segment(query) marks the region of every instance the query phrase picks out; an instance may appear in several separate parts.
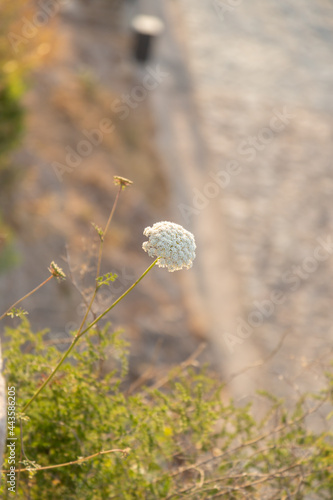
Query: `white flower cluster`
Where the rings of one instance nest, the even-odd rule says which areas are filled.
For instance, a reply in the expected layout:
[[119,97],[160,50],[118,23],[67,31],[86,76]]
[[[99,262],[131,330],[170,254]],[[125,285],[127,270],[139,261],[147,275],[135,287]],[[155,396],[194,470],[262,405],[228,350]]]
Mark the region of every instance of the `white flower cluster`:
[[144,230],[143,234],[148,237],[148,241],[143,243],[142,248],[152,257],[159,257],[157,264],[160,267],[167,267],[170,272],[186,268],[190,268],[195,257],[195,252],[196,246],[193,234],[186,230],[180,225],[165,221],[154,223],[153,227],[148,227]]

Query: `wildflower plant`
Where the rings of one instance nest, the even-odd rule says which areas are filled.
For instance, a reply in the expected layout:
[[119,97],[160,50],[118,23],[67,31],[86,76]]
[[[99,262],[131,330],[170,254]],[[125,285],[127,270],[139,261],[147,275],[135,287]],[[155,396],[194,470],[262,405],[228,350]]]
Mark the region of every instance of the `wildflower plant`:
[[[149,239],[142,246],[155,260],[125,292],[89,324],[88,316],[100,287],[109,285],[116,277],[112,272],[99,277],[104,240],[120,194],[131,182],[118,176],[115,180],[118,190],[105,230],[98,228],[100,239],[95,286],[79,329],[70,334],[69,345],[61,357],[54,340],[46,340],[46,331],[34,332],[25,314],[17,305],[52,279],[64,279],[64,272],[52,261],[49,268],[50,277],[18,301],[2,315],[19,316],[20,325],[6,329],[6,361],[5,374],[9,385],[17,388],[19,425],[15,428],[18,456],[16,467],[16,497],[34,500],[63,499],[99,500],[108,499],[140,500],[230,498],[234,499],[333,498],[332,435],[329,431],[315,434],[306,428],[306,418],[332,400],[333,376],[327,373],[327,385],[321,394],[302,396],[294,412],[287,413],[282,402],[270,397],[271,409],[259,424],[251,415],[251,407],[236,407],[231,401],[224,403],[221,396],[222,385],[216,376],[208,373],[207,369],[199,369],[196,361],[199,351],[168,373],[154,375],[150,386],[129,385],[126,377],[128,366],[128,345],[122,338],[120,331],[113,331],[109,322],[101,327],[100,322],[146,275],[156,265],[173,271],[191,267],[196,254],[194,236],[179,225],[164,221],[145,229],[144,233]],[[8,468],[4,468],[0,491],[2,499],[11,498],[12,494],[7,487]],[[110,372],[102,373],[101,365],[111,357]]]

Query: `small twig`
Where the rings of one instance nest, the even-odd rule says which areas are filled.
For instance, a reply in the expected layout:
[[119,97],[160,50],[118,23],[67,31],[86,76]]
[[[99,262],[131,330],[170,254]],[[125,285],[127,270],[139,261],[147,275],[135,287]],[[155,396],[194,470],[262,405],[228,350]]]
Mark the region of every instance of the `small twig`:
[[242,374],[253,368],[255,368],[259,367],[263,365],[277,354],[283,344],[283,343],[289,332],[288,329],[283,335],[277,345],[263,360],[259,360],[256,362],[252,364],[247,366],[240,370],[236,372],[231,374],[226,383],[227,384],[233,380],[233,379]]
[[46,346],[59,345],[69,343],[73,341],[72,337],[65,337],[67,338],[52,339],[44,341],[44,345]]
[[155,367],[158,363],[157,364],[158,355],[160,351],[162,345],[162,341],[160,338],[154,347],[154,351],[152,357],[151,365],[133,382],[125,393],[127,397],[135,391],[148,380],[153,378],[157,376],[158,371]]
[[[103,246],[104,239],[109,227],[115,211],[121,191],[122,191],[122,184],[119,184],[119,188],[114,202],[107,222],[105,228],[103,232],[103,238],[101,238],[100,242],[98,258],[97,264],[96,279],[96,281],[99,276],[102,256]],[[97,291],[97,284],[96,286],[96,293]]]
[[23,438],[23,432],[22,419],[20,419],[20,440],[21,448],[21,452],[25,459],[29,461],[28,457],[27,457],[24,449]]
[[73,274],[70,258],[68,246],[68,244],[66,244],[66,260],[68,265],[69,271],[69,276],[72,283],[81,296],[85,305],[88,307],[88,302],[84,293],[79,286]]
[[[20,451],[20,461],[22,461],[22,454],[27,460],[27,458],[24,451],[23,438],[23,434],[22,419],[20,419],[20,442],[21,446]],[[17,490],[18,490],[20,482],[20,473],[18,474],[17,483]],[[16,493],[15,496],[16,498]]]
[[[264,475],[258,479],[254,481],[249,481],[244,484],[237,486],[229,486],[215,495],[211,498],[217,498],[223,494],[229,493],[234,491],[238,491],[261,484],[270,480],[276,477],[282,477],[287,472],[295,468],[300,466],[302,463],[299,461],[294,464],[270,473]],[[241,475],[244,477],[249,477],[252,475],[245,473]],[[295,474],[292,476],[288,476],[286,477],[294,478],[299,475]],[[254,472],[253,476],[261,476],[258,472],[256,475]],[[230,479],[236,478],[235,476],[231,476],[227,478]],[[225,479],[223,478],[215,480],[215,482]]]
[[153,386],[148,389],[150,390],[154,390],[159,389],[173,378],[178,375],[186,368],[192,364],[196,361],[196,359],[201,353],[205,348],[207,344],[205,343],[201,343],[195,351],[191,354],[189,358],[181,363],[175,373],[171,375],[170,374],[166,375],[156,382]]
[[[99,456],[112,453],[119,452],[125,454],[123,455],[127,455],[131,450],[130,448],[125,448],[123,449],[114,449],[103,451],[101,451],[89,456],[80,458],[74,461],[72,461],[65,463],[53,465],[42,467],[37,467],[34,469],[29,467],[21,469],[16,469],[13,471],[18,472],[31,471],[36,472],[44,470],[48,470],[56,468],[68,466],[81,463]],[[1,470],[2,473],[6,473],[9,471],[5,470]]]
[[11,310],[24,300],[40,289],[43,286],[54,277],[52,274],[49,277],[41,283],[35,288],[22,297],[13,304],[0,316],[0,320],[4,318]]
[[[298,462],[277,470],[264,474],[259,472],[255,473],[247,473],[229,474],[223,477],[210,479],[204,482],[201,486],[206,486],[228,480],[246,479],[248,481],[243,484],[233,486],[229,486],[223,490],[218,492],[213,498],[217,498],[223,494],[229,493],[233,491],[239,491],[265,482],[274,478],[282,477],[295,478],[295,479],[299,477],[298,473],[296,474],[285,476],[285,473],[303,465],[305,461],[299,460]],[[165,500],[169,500],[176,495],[182,495],[183,499],[189,496],[184,494],[190,493],[191,496],[193,492],[193,486],[188,488],[185,488],[165,498]],[[259,478],[251,482],[247,479],[252,478]],[[304,479],[303,472],[301,478]]]
[[[167,476],[170,478],[175,477],[194,468],[196,468],[216,460],[219,460],[246,447],[251,446],[261,441],[267,437],[274,434],[280,432],[286,428],[296,424],[304,419],[308,416],[316,412],[324,403],[327,399],[327,397],[320,401],[319,401],[317,405],[303,414],[294,420],[285,423],[265,433],[258,437],[246,442],[241,444],[218,455],[210,458],[197,461],[196,463],[181,467],[172,473]],[[158,482],[164,478],[162,477],[158,477],[153,481],[154,483]]]

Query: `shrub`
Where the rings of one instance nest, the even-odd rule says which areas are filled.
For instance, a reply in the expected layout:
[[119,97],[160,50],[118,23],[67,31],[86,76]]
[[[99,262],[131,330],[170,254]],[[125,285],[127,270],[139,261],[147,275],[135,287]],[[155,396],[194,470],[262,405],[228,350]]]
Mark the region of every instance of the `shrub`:
[[[202,370],[186,367],[182,373],[179,369],[169,375],[166,387],[157,390],[146,387],[136,394],[127,394],[125,387],[127,363],[126,344],[121,338],[121,332],[112,332],[109,323],[99,333],[89,334],[47,387],[36,404],[31,406],[28,420],[23,420],[23,448],[20,444],[20,430],[16,427],[17,456],[21,455],[20,468],[28,468],[31,472],[21,472],[17,484],[18,498],[45,499],[87,499],[96,500],[108,498],[131,499],[191,498],[195,499],[216,498],[312,498],[331,498],[333,493],[332,442],[328,434],[315,434],[306,429],[305,417],[310,413],[305,407],[317,400],[314,411],[322,405],[332,389],[332,376],[328,377],[328,388],[320,396],[303,398],[291,416],[283,409],[283,402],[272,401],[272,407],[263,422],[257,423],[251,416],[250,407],[236,408],[232,402],[222,403],[221,384]],[[58,360],[59,350],[44,339],[46,332],[33,333],[27,319],[23,317],[19,327],[6,329],[6,365],[5,374],[9,386],[16,386],[18,400],[24,402],[30,398]],[[113,370],[101,377],[100,368],[106,359],[106,352],[113,353]],[[65,464],[92,455],[96,456],[74,464],[47,469],[51,465]],[[1,492],[3,498],[11,498],[4,479]],[[117,450],[103,455],[98,453],[108,450]]]

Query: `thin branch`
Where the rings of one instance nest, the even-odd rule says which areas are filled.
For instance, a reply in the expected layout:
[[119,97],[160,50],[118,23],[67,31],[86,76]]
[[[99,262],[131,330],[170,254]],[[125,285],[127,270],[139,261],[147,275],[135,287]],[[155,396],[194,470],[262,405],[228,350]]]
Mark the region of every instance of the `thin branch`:
[[147,381],[155,376],[156,379],[156,375],[157,371],[154,367],[158,365],[157,364],[158,355],[160,351],[162,344],[161,338],[157,343],[154,348],[151,365],[135,380],[125,392],[126,396],[131,394]]
[[88,307],[88,302],[84,293],[79,286],[73,274],[70,258],[68,244],[66,244],[66,260],[68,265],[69,271],[69,276],[72,283],[81,296],[86,306]]
[[35,288],[18,300],[13,304],[0,316],[0,320],[4,318],[11,310],[24,300],[40,289],[42,287],[55,276],[52,275],[52,273],[48,278],[41,283]]
[[[52,465],[43,467],[39,467],[33,468],[29,467],[21,469],[15,469],[14,472],[22,472],[27,471],[32,472],[30,471],[36,472],[44,470],[48,470],[56,468],[68,466],[85,462],[85,461],[90,460],[98,456],[118,452],[122,453],[126,455],[132,450],[129,448],[125,448],[123,449],[114,449],[103,451],[101,451],[89,456],[80,458],[76,460],[60,464]],[[7,473],[7,470],[1,470],[1,473]]]
[[71,338],[73,337],[65,337],[67,338],[52,339],[44,341],[44,345],[47,346],[58,345],[71,343],[73,339]]
[[[277,470],[264,474],[259,472],[247,473],[229,474],[226,476],[207,480],[200,486],[206,486],[227,480],[235,479],[233,480],[241,479],[258,478],[258,479],[247,482],[238,486],[229,486],[222,490],[211,498],[217,498],[223,494],[229,493],[233,491],[239,491],[265,482],[274,478],[287,477],[290,479],[294,479],[299,478],[299,474],[287,475],[286,477],[285,473],[303,465],[304,465],[304,460],[300,460],[295,463]],[[188,495],[183,495],[188,493],[191,495],[195,492],[197,488],[189,487],[176,492],[165,498],[165,500],[169,500],[176,495],[182,495],[183,498],[189,498]],[[302,473],[301,480],[306,476]],[[312,470],[308,473],[311,474]]]
[[228,384],[231,381],[238,376],[244,373],[253,368],[259,367],[265,364],[266,363],[275,356],[282,346],[284,341],[287,336],[289,332],[288,329],[283,335],[277,345],[265,358],[245,367],[245,368],[242,369],[232,374],[231,374],[226,383]]
[[[142,394],[149,393],[149,391],[159,389],[164,385],[177,376],[189,366],[193,365],[197,358],[206,347],[206,343],[201,343],[195,351],[185,360],[181,364],[176,366],[177,370],[176,369],[172,375],[168,369],[168,375],[164,375],[158,380],[157,380],[153,386],[147,388]],[[150,366],[140,377],[131,384],[129,388],[126,392],[126,395],[132,394],[136,390],[146,381],[153,377],[157,370]],[[162,370],[159,371],[162,372]]]
[[[122,186],[123,185],[119,184],[119,188],[111,211],[103,233],[103,237],[100,242],[98,260],[97,264],[96,281],[99,276],[102,256],[103,245],[104,239],[109,227],[118,202],[119,197],[122,190]],[[97,291],[97,283],[96,285],[96,293]]]
[[175,373],[171,375],[171,374],[166,375],[156,382],[153,386],[148,389],[150,390],[154,390],[159,389],[173,378],[181,373],[184,369],[193,364],[196,360],[196,359],[206,347],[207,343],[201,343],[198,347],[190,357],[179,365],[175,371]]
[[[213,461],[221,459],[231,454],[236,452],[241,449],[251,446],[261,441],[269,436],[280,432],[286,428],[296,424],[304,419],[308,416],[316,412],[324,403],[327,399],[327,397],[320,401],[319,401],[317,405],[303,414],[294,420],[282,424],[274,429],[265,433],[258,437],[246,442],[239,445],[216,456],[206,459],[200,460],[193,464],[181,467],[172,473],[167,476],[170,478],[174,477],[190,470],[201,466]],[[155,483],[163,479],[163,477],[157,477],[153,482]]]

